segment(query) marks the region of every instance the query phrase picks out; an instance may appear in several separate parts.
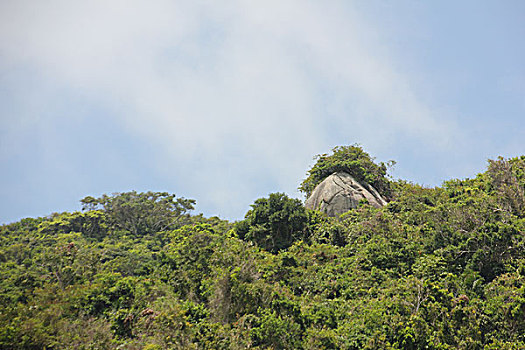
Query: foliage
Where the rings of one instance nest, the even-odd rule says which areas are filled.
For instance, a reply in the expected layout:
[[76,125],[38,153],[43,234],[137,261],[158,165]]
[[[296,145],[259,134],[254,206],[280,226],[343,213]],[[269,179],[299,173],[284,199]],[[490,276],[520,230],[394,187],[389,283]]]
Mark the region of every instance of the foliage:
[[396,162],[391,161],[386,164],[382,162],[376,164],[373,158],[358,145],[353,145],[349,146],[338,146],[332,149],[332,154],[321,154],[316,156],[316,163],[308,172],[308,176],[301,184],[299,188],[308,197],[319,183],[320,183],[328,176],[336,172],[345,172],[351,175],[360,183],[371,185],[381,194],[389,198],[391,195],[391,186],[386,176],[388,166],[392,166]]
[[149,233],[165,230],[181,226],[187,222],[188,214],[194,207],[195,201],[190,199],[178,198],[174,195],[166,192],[153,192],[139,193],[132,191],[123,193],[116,193],[111,196],[103,195],[102,197],[96,198],[89,196],[81,200],[84,210],[93,210],[98,209],[102,210],[106,213],[109,220],[116,228],[128,231],[135,235],[143,235]]
[[471,179],[445,181],[442,187],[428,188],[402,181],[390,182],[392,199],[383,209],[364,205],[337,218],[328,218],[317,212],[305,210],[298,201],[278,193],[256,200],[245,219],[235,224],[188,213],[194,202],[163,193],[131,193],[84,199],[85,211],[26,219],[0,227],[0,349],[430,349],[524,349],[525,345],[525,227],[523,192],[525,188],[525,157],[490,161],[487,171]]
[[304,238],[304,231],[307,220],[306,211],[302,204],[299,200],[290,198],[282,193],[271,193],[268,198],[261,198],[256,200],[251,209],[246,215],[244,220],[238,223],[235,227],[236,232],[239,238],[250,241],[267,250],[274,253],[280,250],[288,248],[295,241]]

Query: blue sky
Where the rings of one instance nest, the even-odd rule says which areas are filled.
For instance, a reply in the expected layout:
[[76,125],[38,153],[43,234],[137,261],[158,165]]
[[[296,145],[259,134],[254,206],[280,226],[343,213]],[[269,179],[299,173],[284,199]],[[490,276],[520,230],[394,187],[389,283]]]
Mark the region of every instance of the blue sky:
[[525,155],[525,3],[521,1],[258,1],[84,1],[16,1],[0,1],[0,222],[7,223],[26,217],[80,209],[79,200],[88,195],[128,191],[166,191],[197,200],[197,212],[235,220],[242,218],[255,199],[279,191],[302,199],[297,189],[317,154],[329,152],[333,146],[359,143],[380,161],[397,160],[392,176],[434,187],[446,179],[472,177],[485,170],[487,158]]

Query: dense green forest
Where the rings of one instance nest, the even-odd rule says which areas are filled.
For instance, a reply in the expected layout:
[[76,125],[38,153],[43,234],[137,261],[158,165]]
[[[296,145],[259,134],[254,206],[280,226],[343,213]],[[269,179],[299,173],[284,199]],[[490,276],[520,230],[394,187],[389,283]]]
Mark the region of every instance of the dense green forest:
[[300,187],[307,194],[332,171],[345,170],[361,181],[373,184],[390,202],[380,209],[364,204],[336,218],[305,209],[301,201],[276,192],[255,201],[243,221],[233,222],[191,214],[196,201],[161,192],[129,192],[81,199],[82,211],[61,213],[39,218],[27,218],[0,228],[0,349],[425,349],[525,349],[525,157],[489,160],[486,171],[471,179],[445,181],[441,187],[431,188],[387,177],[387,164],[378,163],[358,146],[338,147],[330,154],[320,155]]

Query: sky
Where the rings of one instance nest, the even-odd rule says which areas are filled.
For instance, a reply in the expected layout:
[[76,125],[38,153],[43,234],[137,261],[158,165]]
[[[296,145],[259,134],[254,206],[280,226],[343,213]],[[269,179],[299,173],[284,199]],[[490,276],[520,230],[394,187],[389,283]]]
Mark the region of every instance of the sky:
[[52,0],[48,1],[0,0],[0,224],[59,212],[80,210],[80,198],[129,191],[165,191],[197,200],[196,213],[233,220],[242,219],[254,200],[278,191],[304,200],[297,188],[319,154],[329,153],[333,146],[359,144],[378,161],[396,160],[391,176],[427,186],[439,186],[447,179],[472,177],[486,169],[487,159],[525,155],[525,6],[523,1],[269,1],[94,0],[90,1]]

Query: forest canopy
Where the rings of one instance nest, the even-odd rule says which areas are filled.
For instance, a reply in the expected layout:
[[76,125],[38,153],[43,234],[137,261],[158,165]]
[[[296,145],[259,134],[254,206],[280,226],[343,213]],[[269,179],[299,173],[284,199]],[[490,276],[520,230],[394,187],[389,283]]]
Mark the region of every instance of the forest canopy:
[[525,157],[490,160],[486,171],[470,179],[453,179],[434,189],[386,177],[387,164],[377,163],[359,146],[335,147],[331,155],[320,155],[301,187],[307,194],[332,171],[345,171],[389,196],[390,202],[380,209],[364,204],[335,218],[305,208],[300,201],[278,192],[256,200],[242,221],[234,222],[191,214],[196,201],[164,192],[128,192],[81,199],[82,211],[58,213],[0,226],[0,349],[439,349],[525,349]]

